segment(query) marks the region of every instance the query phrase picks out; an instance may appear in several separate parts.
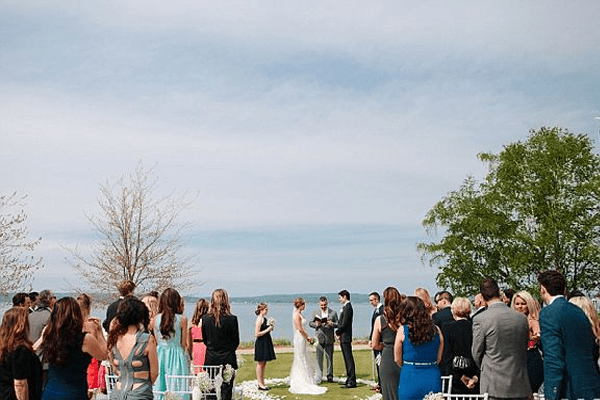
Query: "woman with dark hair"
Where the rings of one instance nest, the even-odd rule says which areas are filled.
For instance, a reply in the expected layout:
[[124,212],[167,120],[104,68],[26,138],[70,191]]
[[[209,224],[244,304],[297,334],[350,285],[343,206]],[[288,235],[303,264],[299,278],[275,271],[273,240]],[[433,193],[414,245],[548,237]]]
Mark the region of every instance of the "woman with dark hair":
[[152,386],[158,375],[158,363],[156,343],[155,337],[148,333],[148,328],[150,320],[147,306],[141,301],[132,297],[127,297],[122,300],[119,306],[111,324],[112,328],[108,338],[108,346],[110,361],[120,378],[111,394],[110,400],[153,400]]
[[[84,331],[96,333],[95,338],[100,343],[106,342],[100,326],[100,319],[98,318],[90,317],[90,313],[92,300],[89,295],[82,293],[77,297],[77,301],[79,304],[81,309],[83,321],[83,329]],[[104,369],[99,360],[93,358],[90,363],[87,369],[88,397],[91,399],[95,390],[102,388],[105,388],[104,375]]]
[[399,316],[399,323],[394,346],[394,359],[401,368],[398,392],[398,398],[404,400],[421,400],[428,392],[441,392],[441,377],[438,365],[441,361],[443,350],[443,340],[441,332],[438,327],[433,324],[432,318],[424,303],[419,297],[409,296],[405,301],[401,303],[398,310]]
[[184,305],[183,300],[179,293],[173,288],[167,288],[162,293],[159,300],[159,314],[156,315],[156,319],[154,330],[158,341],[157,352],[159,363],[159,371],[158,378],[154,386],[154,390],[158,392],[165,392],[167,388],[166,375],[185,375],[189,374],[190,370],[187,356],[184,349],[187,349],[187,321],[186,317],[182,316]]
[[255,324],[255,336],[256,336],[254,352],[254,359],[257,363],[256,372],[259,390],[269,390],[264,381],[266,363],[276,359],[273,343],[270,332],[274,330],[274,325],[268,323],[266,316],[268,312],[268,308],[267,304],[263,302],[258,304],[255,313],[257,316]]
[[204,365],[206,353],[206,346],[203,341],[202,330],[201,326],[202,318],[208,311],[209,307],[209,303],[204,298],[200,298],[197,302],[191,321],[188,336],[188,350],[192,357],[193,365],[196,373],[200,371],[200,367]]
[[31,342],[28,338],[29,330],[28,316],[29,312],[27,308],[19,307],[10,308],[4,315],[0,327],[0,399],[13,400],[40,400],[42,391],[42,367],[38,357],[33,351]]
[[381,391],[383,400],[398,400],[398,387],[400,368],[394,361],[394,345],[396,336],[398,320],[398,308],[402,300],[402,296],[395,287],[388,287],[383,291],[384,307],[383,314],[376,319],[374,325],[372,339],[372,348],[375,350],[381,350],[381,354],[379,366],[379,372]]
[[49,376],[41,399],[46,400],[57,400],[61,399],[88,400],[87,381],[87,368],[92,358],[103,360],[107,358],[106,344],[97,340],[98,332],[84,332],[82,313],[78,303],[73,297],[64,297],[56,302],[47,325],[42,336],[42,342],[41,347],[44,353],[44,360],[49,362]]
[[[202,319],[202,334],[206,348],[205,365],[224,366],[229,365],[236,371],[238,367],[235,353],[240,341],[239,334],[239,327],[237,317],[231,314],[229,299],[227,293],[224,289],[216,289],[212,294],[209,312]],[[221,395],[223,400],[231,400],[232,396],[233,384],[235,372],[229,380],[224,379],[221,389]]]

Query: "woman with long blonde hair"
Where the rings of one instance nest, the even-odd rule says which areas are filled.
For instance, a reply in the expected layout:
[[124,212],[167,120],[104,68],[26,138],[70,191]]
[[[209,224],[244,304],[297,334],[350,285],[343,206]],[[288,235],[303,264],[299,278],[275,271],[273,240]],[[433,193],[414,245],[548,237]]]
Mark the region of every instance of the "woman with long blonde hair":
[[437,313],[437,309],[433,302],[432,302],[430,294],[427,289],[421,287],[414,289],[414,295],[420,298],[423,302],[426,308],[430,315],[431,317],[436,311]]
[[[598,360],[600,353],[600,320],[597,313],[596,309],[590,299],[584,296],[573,296],[569,301],[582,309],[587,317],[591,325],[593,333],[596,338],[593,355],[595,360]],[[597,371],[600,372],[600,368],[597,362],[595,364]]]
[[[205,365],[220,365],[224,367],[228,364],[236,371],[238,367],[235,351],[239,345],[239,327],[237,317],[231,314],[228,293],[223,289],[216,289],[212,294],[209,312],[202,319],[202,334],[206,349]],[[221,389],[221,396],[223,400],[231,400],[232,395],[234,376],[227,383],[224,379]]]
[[514,294],[512,301],[511,307],[517,311],[526,314],[529,328],[528,361],[528,373],[532,391],[536,393],[543,382],[543,359],[539,348],[540,334],[539,315],[540,309],[540,305],[529,292],[523,290]]

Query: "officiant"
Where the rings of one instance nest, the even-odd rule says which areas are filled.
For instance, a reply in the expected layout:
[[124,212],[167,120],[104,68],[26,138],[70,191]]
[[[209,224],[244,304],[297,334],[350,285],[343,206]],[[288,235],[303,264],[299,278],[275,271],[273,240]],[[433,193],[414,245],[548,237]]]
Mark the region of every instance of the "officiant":
[[323,376],[323,355],[326,354],[327,364],[327,382],[333,382],[333,359],[334,337],[334,331],[337,327],[338,319],[337,313],[328,307],[328,301],[325,296],[321,296],[319,300],[319,309],[315,310],[310,317],[309,326],[315,329],[315,336],[317,340],[316,353],[318,369],[317,382],[321,381]]

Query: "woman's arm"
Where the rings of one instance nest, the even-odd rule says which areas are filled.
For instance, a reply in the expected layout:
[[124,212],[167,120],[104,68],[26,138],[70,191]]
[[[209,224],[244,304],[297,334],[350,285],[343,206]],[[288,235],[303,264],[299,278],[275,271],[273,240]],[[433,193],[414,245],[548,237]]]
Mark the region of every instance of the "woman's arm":
[[146,349],[149,362],[150,374],[150,380],[153,385],[158,376],[159,372],[157,353],[157,349],[156,340],[153,335],[150,335],[149,341]]
[[437,325],[436,328],[438,332],[440,338],[440,342],[438,350],[437,359],[437,364],[439,365],[441,363],[443,354],[444,344],[444,338],[441,330]]
[[186,317],[182,316],[180,322],[180,326],[182,334],[181,335],[181,345],[184,350],[188,349],[188,335],[184,333],[187,331],[188,323],[188,321]]
[[263,317],[258,316],[256,320],[255,327],[255,335],[257,338],[265,335],[273,330],[273,326],[267,326],[267,328],[266,329],[261,331],[260,329],[262,325]]
[[402,367],[403,363],[403,354],[402,349],[404,337],[404,330],[403,325],[399,325],[398,328],[395,340],[394,347],[394,359],[397,365],[401,367]]
[[14,379],[14,389],[16,396],[17,400],[29,400],[29,396],[28,383],[27,379]]
[[295,327],[306,340],[309,340],[309,337],[307,333],[304,329],[302,325],[300,312],[298,312],[294,314],[294,325]]
[[374,350],[382,350],[383,348],[383,344],[381,341],[381,317],[377,317],[375,321],[373,329],[373,333],[371,343],[371,348]]
[[85,334],[82,346],[82,351],[88,354],[94,358],[101,361],[106,359],[108,355],[106,344],[105,342],[99,343],[97,339],[91,334]]

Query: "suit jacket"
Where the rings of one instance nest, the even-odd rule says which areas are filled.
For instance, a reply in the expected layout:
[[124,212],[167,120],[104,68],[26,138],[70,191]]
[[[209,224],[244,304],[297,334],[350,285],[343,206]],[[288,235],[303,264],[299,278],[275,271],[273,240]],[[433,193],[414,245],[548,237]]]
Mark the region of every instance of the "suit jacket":
[[372,338],[374,326],[374,324],[378,316],[383,315],[383,305],[381,304],[377,307],[376,307],[373,313],[371,321],[371,328],[369,338],[370,341]]
[[311,314],[311,318],[309,322],[309,326],[315,329],[315,335],[317,339],[319,344],[324,345],[332,345],[334,342],[334,331],[338,325],[338,318],[337,313],[330,308],[327,308],[327,316],[328,320],[332,321],[333,325],[332,326],[326,325],[322,325],[318,327],[315,321],[316,318],[321,318],[321,309],[317,309]]
[[448,306],[433,314],[432,318],[435,325],[437,325],[441,330],[445,324],[454,322],[455,321],[451,311],[451,308],[452,307]]
[[563,296],[554,300],[551,305],[543,308],[540,314],[541,341],[544,352],[544,377],[545,397],[550,400],[561,399],[600,398],[600,375],[595,367],[597,360],[593,356],[595,340],[589,320],[580,308],[570,303]]
[[473,320],[473,332],[472,355],[475,362],[480,369],[480,385],[481,393],[487,392],[491,397],[519,398],[527,397],[532,393],[527,371],[528,322],[525,315],[507,307],[503,302],[499,301],[489,305],[486,311],[476,316]]
[[103,322],[102,325],[104,329],[107,333],[109,332],[110,324],[112,320],[116,315],[119,306],[123,298],[119,298],[119,299],[112,303],[108,306],[106,314],[106,318]]
[[234,369],[238,369],[238,366],[235,352],[240,343],[238,321],[236,315],[221,316],[221,323],[217,326],[213,315],[207,314],[202,319],[202,323],[201,327],[203,340],[206,346],[205,365],[223,365],[230,364]]
[[340,336],[340,343],[350,343],[352,340],[352,333],[353,313],[353,309],[351,303],[347,302],[342,308],[339,318],[338,323],[338,327],[336,331],[336,335]]

